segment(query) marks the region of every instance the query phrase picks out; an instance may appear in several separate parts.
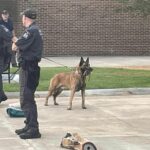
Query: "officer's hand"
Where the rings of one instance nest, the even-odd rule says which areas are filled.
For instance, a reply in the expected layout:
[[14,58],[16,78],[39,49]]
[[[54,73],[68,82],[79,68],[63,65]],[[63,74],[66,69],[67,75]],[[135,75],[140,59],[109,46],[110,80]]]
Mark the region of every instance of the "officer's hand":
[[17,51],[18,49],[18,48],[14,42],[12,45],[12,51]]
[[16,43],[18,39],[15,35],[12,39],[12,42],[15,43]]

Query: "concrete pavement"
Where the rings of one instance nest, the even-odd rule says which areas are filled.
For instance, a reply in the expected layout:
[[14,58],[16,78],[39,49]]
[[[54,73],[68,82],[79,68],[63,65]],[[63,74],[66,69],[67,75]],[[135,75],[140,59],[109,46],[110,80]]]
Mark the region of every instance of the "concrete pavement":
[[[6,109],[9,104],[13,104],[19,101],[18,99],[10,99],[7,101],[0,104],[0,150],[63,150],[60,146],[61,138],[68,132],[78,132],[84,137],[90,140],[97,146],[97,150],[150,150],[150,116],[149,118],[150,110],[150,95],[131,95],[136,93],[135,89],[120,89],[116,91],[117,95],[113,93],[113,96],[109,93],[115,90],[109,89],[109,91],[102,90],[101,93],[99,90],[95,90],[95,94],[90,94],[91,90],[86,93],[86,103],[88,109],[84,110],[81,109],[81,98],[77,93],[73,102],[73,111],[68,111],[66,110],[68,103],[69,98],[67,93],[62,95],[58,98],[59,106],[54,106],[52,103],[52,98],[49,99],[50,106],[46,107],[44,105],[44,97],[46,93],[36,93],[39,118],[40,130],[42,134],[42,139],[26,140],[21,140],[14,132],[15,129],[23,127],[23,122],[24,118],[10,118],[6,113]],[[126,57],[90,57],[91,67],[135,67],[139,66],[143,68],[150,69],[150,57]],[[45,67],[49,67],[64,66],[73,67],[77,65],[81,57],[49,57],[50,61],[43,58],[39,66]],[[148,94],[150,89],[142,89],[143,92],[139,94]],[[142,91],[140,90],[138,93]]]
[[61,138],[68,132],[78,132],[84,137],[90,140],[97,146],[97,150],[149,150],[150,148],[150,108],[150,95],[134,96],[136,95],[128,95],[124,96],[90,96],[86,97],[86,101],[87,109],[85,110],[81,109],[81,97],[75,97],[73,104],[73,110],[71,111],[66,110],[68,103],[68,97],[59,97],[58,100],[59,106],[54,106],[51,97],[49,101],[49,106],[44,106],[44,98],[38,98],[37,101],[39,117],[40,130],[42,134],[42,139],[26,140],[21,140],[14,132],[15,128],[20,128],[23,126],[23,122],[24,118],[10,118],[6,113],[6,108],[9,104],[13,104],[19,101],[16,99],[11,99],[5,102],[0,105],[0,149],[3,150],[64,150],[60,146]]

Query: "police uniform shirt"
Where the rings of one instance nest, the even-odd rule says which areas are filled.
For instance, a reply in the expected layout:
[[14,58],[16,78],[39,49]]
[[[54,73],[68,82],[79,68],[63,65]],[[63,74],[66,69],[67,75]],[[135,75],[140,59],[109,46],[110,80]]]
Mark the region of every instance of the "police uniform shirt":
[[0,25],[4,25],[11,33],[14,29],[13,26],[13,23],[11,19],[7,19],[9,20],[7,22],[2,19],[0,21]]
[[17,41],[15,44],[16,44],[19,49],[21,59],[26,60],[27,60],[31,61],[36,60],[40,61],[42,56],[43,44],[43,42],[41,32],[37,25],[34,23],[33,23],[27,28],[26,29],[26,30],[23,34]]
[[2,50],[2,48],[3,48],[5,43],[3,42],[7,42],[6,43],[11,41],[12,37],[12,36],[9,30],[4,26],[0,25],[0,50]]

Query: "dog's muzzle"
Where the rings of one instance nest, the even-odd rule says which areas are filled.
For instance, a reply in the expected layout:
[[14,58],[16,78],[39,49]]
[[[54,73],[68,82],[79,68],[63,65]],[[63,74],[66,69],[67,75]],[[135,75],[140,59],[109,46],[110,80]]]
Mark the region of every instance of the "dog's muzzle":
[[86,68],[83,74],[83,76],[87,76],[91,74],[90,73],[93,71],[93,68],[89,67],[90,68]]

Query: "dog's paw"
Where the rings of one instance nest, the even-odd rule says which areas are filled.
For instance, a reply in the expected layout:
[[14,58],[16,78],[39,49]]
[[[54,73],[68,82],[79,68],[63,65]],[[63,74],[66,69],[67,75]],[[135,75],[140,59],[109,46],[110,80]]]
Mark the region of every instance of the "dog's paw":
[[46,106],[48,106],[48,104],[43,104]]
[[87,109],[87,107],[83,106],[82,105],[82,109]]
[[72,108],[70,107],[68,107],[67,110],[72,110]]
[[54,103],[54,105],[60,105],[58,103]]

